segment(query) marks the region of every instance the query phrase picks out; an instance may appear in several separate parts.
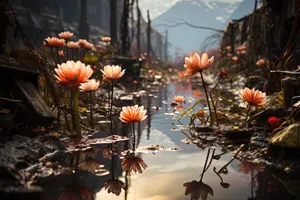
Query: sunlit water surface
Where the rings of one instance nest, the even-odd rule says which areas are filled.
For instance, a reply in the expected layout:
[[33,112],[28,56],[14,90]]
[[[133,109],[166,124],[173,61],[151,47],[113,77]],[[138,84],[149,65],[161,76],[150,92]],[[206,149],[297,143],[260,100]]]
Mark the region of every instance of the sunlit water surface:
[[[54,181],[46,188],[45,199],[58,199],[66,185],[71,184],[71,193],[76,192],[78,184],[82,188],[86,188],[94,195],[96,200],[187,200],[191,199],[191,195],[185,195],[186,191],[185,183],[194,181],[199,181],[206,159],[208,148],[202,149],[193,144],[186,144],[181,141],[187,137],[178,129],[177,122],[178,114],[174,115],[173,110],[170,104],[174,95],[184,95],[187,101],[182,111],[192,105],[195,99],[204,98],[200,90],[192,90],[191,84],[172,83],[165,87],[161,87],[158,92],[150,95],[144,95],[137,103],[145,106],[148,111],[148,118],[137,127],[137,146],[151,145],[162,145],[165,149],[158,152],[154,153],[144,153],[140,155],[148,166],[141,174],[137,173],[126,173],[122,171],[120,158],[114,162],[114,171],[117,178],[128,185],[127,190],[122,190],[119,196],[107,192],[104,187],[104,183],[111,178],[111,174],[107,174],[99,176],[86,172],[81,171],[73,175],[74,180],[69,176],[58,178]],[[294,200],[291,196],[285,192],[282,192],[282,188],[272,182],[270,173],[251,171],[247,174],[240,171],[240,162],[235,160],[227,166],[228,173],[222,175],[223,181],[230,184],[225,187],[221,185],[221,179],[214,173],[213,169],[218,170],[232,159],[232,153],[227,153],[218,160],[213,160],[211,165],[203,176],[202,182],[209,186],[212,191],[207,195],[207,199],[218,200],[284,200]],[[126,135],[129,130],[127,125],[116,120],[114,125],[116,134]],[[104,165],[108,171],[111,167],[111,160],[103,158],[102,150],[99,152],[96,158],[98,162]],[[176,151],[165,150],[170,147],[180,149]],[[221,153],[221,147],[216,147],[216,154]],[[188,124],[187,119],[182,119],[183,124]],[[120,148],[124,150],[126,145],[124,145]],[[196,110],[202,107],[201,104]],[[206,199],[205,194],[202,199]]]

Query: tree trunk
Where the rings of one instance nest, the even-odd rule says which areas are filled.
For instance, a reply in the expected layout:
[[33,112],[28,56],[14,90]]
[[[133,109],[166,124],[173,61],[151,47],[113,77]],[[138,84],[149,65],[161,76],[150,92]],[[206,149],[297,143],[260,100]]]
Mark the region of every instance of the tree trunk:
[[117,0],[110,0],[110,30],[111,44],[113,45],[117,44],[117,39],[118,41],[117,34],[117,14],[116,16],[117,12]]
[[147,62],[150,62],[150,58],[151,44],[151,22],[149,10],[147,10],[148,27],[147,30]]
[[165,62],[169,61],[168,60],[168,30],[165,30]]
[[7,15],[5,13],[5,8],[7,4],[7,0],[0,0],[0,31],[0,55],[1,55],[5,54],[6,50],[6,29],[9,23]]
[[140,34],[141,36],[141,12],[139,6],[139,0],[136,0],[137,8],[137,48],[138,56],[140,56],[141,52],[141,42],[140,38],[141,40]]
[[79,25],[79,34],[80,38],[89,40],[89,25],[87,19],[87,0],[82,0],[80,1],[81,3],[81,13]]
[[125,56],[128,54],[129,47],[128,46],[129,41],[128,36],[128,27],[129,9],[129,0],[124,0],[123,14],[122,19],[121,26],[120,24],[121,30],[121,53],[124,57]]

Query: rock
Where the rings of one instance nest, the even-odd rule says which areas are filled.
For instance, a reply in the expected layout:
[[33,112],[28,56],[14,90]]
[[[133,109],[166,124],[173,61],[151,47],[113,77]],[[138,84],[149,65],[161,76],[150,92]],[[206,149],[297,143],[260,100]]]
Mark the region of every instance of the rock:
[[40,200],[42,196],[42,189],[38,187],[29,188],[19,187],[9,187],[7,188],[0,188],[0,199],[7,200],[16,200],[25,199],[36,200]]
[[52,137],[42,136],[40,137],[32,138],[16,135],[12,139],[5,143],[1,144],[0,153],[0,163],[4,166],[8,166],[12,165],[18,169],[23,169],[29,167],[29,166],[38,162],[40,157],[44,156],[47,152],[48,153],[52,152],[58,149],[62,149],[63,148],[60,143],[58,138]]
[[300,148],[300,124],[298,123],[296,123],[276,132],[274,136],[270,138],[269,143],[271,145],[279,146],[283,147],[292,148]]
[[286,109],[292,106],[293,97],[298,96],[300,95],[300,88],[299,90],[300,83],[300,79],[296,77],[287,77],[283,79],[282,80],[282,84],[284,92],[284,99],[285,107]]
[[250,88],[254,88],[259,90],[263,90],[264,89],[264,85],[266,81],[266,79],[264,77],[260,76],[250,76],[248,77],[247,86]]

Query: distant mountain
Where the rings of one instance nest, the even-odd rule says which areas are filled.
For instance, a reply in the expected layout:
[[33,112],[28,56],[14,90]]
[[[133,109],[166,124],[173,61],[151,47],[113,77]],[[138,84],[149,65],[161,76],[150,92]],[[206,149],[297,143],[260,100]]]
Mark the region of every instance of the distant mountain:
[[[172,46],[170,49],[170,55],[173,55],[175,48],[178,52],[178,49],[182,51],[181,53],[187,53],[191,51],[199,50],[205,39],[215,33],[214,31],[199,29],[192,28],[186,25],[183,25],[175,27],[166,27],[161,25],[164,24],[173,25],[183,20],[191,24],[199,26],[205,26],[217,29],[225,29],[227,23],[232,16],[246,15],[253,10],[254,3],[248,3],[250,2],[254,2],[254,0],[245,0],[241,4],[239,2],[235,4],[229,3],[224,3],[227,1],[209,0],[183,0],[178,2],[164,13],[153,20],[152,24],[159,32],[163,32],[167,29],[169,33],[169,42]],[[240,13],[235,10],[242,4],[248,8],[242,7]]]
[[256,1],[252,0],[244,0],[243,2],[239,4],[239,5],[232,15],[231,15],[230,19],[238,19],[242,18],[252,12],[253,12],[254,8],[254,2]]

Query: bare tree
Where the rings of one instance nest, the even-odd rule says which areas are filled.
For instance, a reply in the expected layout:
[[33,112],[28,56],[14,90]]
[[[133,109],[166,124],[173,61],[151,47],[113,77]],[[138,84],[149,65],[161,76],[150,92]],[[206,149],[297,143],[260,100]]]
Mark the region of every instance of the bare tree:
[[111,44],[113,44],[113,45],[117,43],[117,14],[116,16],[117,12],[117,0],[110,0],[110,30]]

